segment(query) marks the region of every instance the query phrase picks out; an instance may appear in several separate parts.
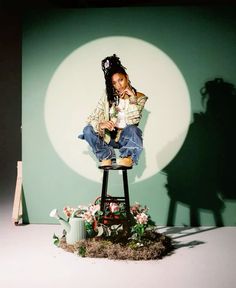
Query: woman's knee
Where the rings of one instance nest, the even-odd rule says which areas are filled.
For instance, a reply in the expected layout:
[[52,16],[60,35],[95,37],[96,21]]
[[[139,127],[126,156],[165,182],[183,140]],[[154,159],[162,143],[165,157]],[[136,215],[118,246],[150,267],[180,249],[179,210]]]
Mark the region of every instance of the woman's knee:
[[94,130],[92,126],[90,125],[88,125],[84,127],[83,132],[85,139],[86,137],[87,136],[91,136],[89,135],[94,134]]
[[127,133],[131,135],[134,134],[141,136],[142,136],[142,132],[138,127],[137,125],[129,125],[124,128],[125,133]]

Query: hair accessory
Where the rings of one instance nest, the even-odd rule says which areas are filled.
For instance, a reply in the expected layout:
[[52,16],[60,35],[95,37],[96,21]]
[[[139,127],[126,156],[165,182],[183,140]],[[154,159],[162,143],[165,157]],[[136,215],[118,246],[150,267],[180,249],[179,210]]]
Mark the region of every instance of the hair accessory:
[[105,77],[111,70],[114,70],[118,68],[121,68],[125,70],[126,69],[121,63],[120,58],[116,56],[116,54],[111,55],[113,56],[109,56],[102,60],[101,65],[102,65],[102,69],[104,73]]
[[109,68],[109,61],[108,58],[104,64],[105,69]]

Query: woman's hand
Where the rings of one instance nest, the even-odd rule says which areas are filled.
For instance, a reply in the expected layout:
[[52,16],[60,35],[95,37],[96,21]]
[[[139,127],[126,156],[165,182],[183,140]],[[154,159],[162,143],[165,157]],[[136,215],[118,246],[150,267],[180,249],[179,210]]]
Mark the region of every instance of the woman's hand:
[[133,90],[129,85],[122,93],[123,94],[119,97],[122,99],[130,98],[129,99],[130,104],[137,104],[137,98],[134,91]]
[[128,97],[135,97],[135,95],[131,87],[129,86],[123,90],[121,95],[120,96],[121,99],[125,98],[126,94]]
[[106,129],[110,130],[108,131],[113,131],[115,127],[115,125],[113,121],[105,121],[100,123],[99,122],[99,127],[101,130]]

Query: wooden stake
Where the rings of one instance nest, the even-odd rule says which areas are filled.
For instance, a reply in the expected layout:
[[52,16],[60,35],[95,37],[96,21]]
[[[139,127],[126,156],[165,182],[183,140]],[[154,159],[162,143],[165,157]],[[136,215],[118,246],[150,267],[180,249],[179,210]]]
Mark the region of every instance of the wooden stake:
[[18,161],[17,164],[17,175],[15,191],[14,201],[13,205],[12,220],[15,225],[19,225],[22,220],[23,213],[22,204],[22,161]]

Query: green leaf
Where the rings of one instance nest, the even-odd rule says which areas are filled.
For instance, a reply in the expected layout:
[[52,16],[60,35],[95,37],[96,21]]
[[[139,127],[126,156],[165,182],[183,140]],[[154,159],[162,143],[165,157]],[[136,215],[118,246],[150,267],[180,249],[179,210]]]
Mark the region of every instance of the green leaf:
[[78,253],[81,257],[85,257],[86,251],[86,247],[85,246],[81,246],[80,248],[79,246],[79,250]]
[[120,215],[120,211],[116,211],[112,213],[115,215]]
[[58,247],[59,247],[59,241],[60,243],[59,237],[55,235],[55,234],[54,232],[53,239],[54,240],[53,243],[54,245]]

